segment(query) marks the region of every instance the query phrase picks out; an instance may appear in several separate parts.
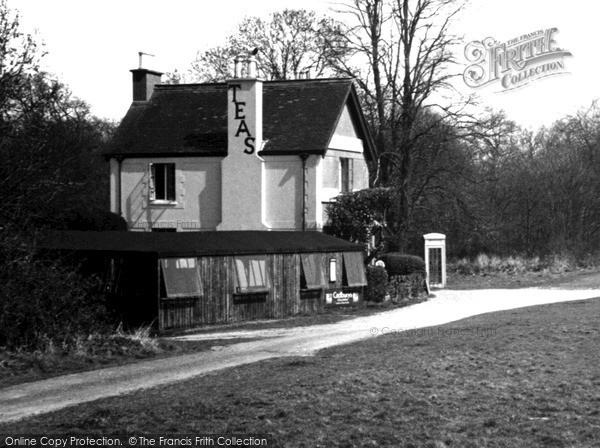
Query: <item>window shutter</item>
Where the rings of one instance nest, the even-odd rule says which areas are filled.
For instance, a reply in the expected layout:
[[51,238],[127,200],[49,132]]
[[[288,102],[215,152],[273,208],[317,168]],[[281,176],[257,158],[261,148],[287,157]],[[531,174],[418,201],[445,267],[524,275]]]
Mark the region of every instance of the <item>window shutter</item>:
[[244,293],[260,291],[264,291],[268,289],[270,284],[267,269],[267,256],[241,256],[235,257],[234,264],[236,272],[235,282],[236,293]]
[[353,287],[354,286],[367,286],[363,256],[363,252],[347,252],[343,254],[344,267],[346,272],[347,286]]
[[149,200],[151,200],[152,201],[156,199],[155,182],[155,178],[156,174],[155,170],[155,166],[152,162],[149,165]]
[[324,258],[323,254],[317,253],[312,254],[301,254],[302,267],[306,283],[307,289],[321,288],[325,286],[324,265]]
[[161,266],[167,297],[171,298],[180,297],[198,297],[203,295],[202,283],[200,279],[200,267],[195,258],[181,258],[177,259],[161,259]]

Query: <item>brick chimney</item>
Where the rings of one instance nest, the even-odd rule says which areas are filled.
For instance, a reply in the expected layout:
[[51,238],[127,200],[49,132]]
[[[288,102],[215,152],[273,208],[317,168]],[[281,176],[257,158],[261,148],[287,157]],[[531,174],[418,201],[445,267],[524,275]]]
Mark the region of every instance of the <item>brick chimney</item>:
[[227,81],[228,156],[222,161],[222,221],[218,230],[265,230],[264,219],[266,210],[263,180],[264,174],[264,162],[258,155],[263,143],[263,82],[257,76],[256,59],[254,58],[254,54],[244,54],[234,59],[234,78]]
[[132,74],[133,86],[133,101],[146,101],[150,99],[154,90],[154,86],[161,83],[161,77],[163,73],[142,68],[130,70]]

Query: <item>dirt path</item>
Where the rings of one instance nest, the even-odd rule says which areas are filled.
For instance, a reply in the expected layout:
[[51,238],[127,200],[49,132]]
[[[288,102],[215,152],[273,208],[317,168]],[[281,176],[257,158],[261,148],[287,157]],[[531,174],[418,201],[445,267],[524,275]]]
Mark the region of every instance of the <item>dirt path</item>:
[[423,303],[378,314],[326,325],[253,331],[242,331],[214,334],[188,335],[180,339],[260,337],[264,339],[221,347],[214,347],[212,351],[138,363],[59,377],[0,389],[0,423],[22,419],[32,415],[50,412],[72,405],[183,380],[218,370],[283,356],[310,356],[318,350],[337,345],[353,342],[391,332],[439,325],[479,314],[534,305],[592,298],[600,298],[600,290],[511,289],[509,290],[438,291],[435,298]]

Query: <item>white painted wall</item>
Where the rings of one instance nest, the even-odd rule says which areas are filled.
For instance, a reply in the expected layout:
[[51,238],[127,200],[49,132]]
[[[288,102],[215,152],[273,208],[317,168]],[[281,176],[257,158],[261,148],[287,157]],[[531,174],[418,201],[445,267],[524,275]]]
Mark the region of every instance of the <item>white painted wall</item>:
[[[122,214],[131,230],[150,230],[157,227],[175,228],[180,231],[214,230],[221,221],[221,158],[200,158],[186,157],[184,158],[149,158],[127,159],[122,161],[120,178],[121,188],[121,206]],[[168,204],[149,201],[150,162],[158,163],[175,163],[176,183],[175,188],[176,202]]]
[[263,160],[258,155],[263,142],[262,127],[262,82],[254,78],[243,78],[228,81],[228,156],[223,160],[222,179],[222,221],[217,230],[262,230],[266,228],[265,222],[266,208],[264,187],[265,183],[265,168]]
[[265,223],[270,230],[287,229],[301,230],[302,225],[302,205],[303,183],[302,162],[299,156],[271,156],[265,158],[265,188],[266,218]]

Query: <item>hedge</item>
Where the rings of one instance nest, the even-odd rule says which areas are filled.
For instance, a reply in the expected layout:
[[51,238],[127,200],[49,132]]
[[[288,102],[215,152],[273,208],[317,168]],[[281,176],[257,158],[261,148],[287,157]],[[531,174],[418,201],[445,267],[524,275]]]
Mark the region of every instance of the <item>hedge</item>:
[[367,266],[366,274],[367,276],[367,286],[365,290],[365,300],[375,302],[383,302],[388,292],[388,276],[386,271],[383,267],[375,266]]
[[400,275],[425,274],[425,263],[423,259],[417,256],[398,253],[388,253],[379,257],[379,260],[383,261],[389,277]]

